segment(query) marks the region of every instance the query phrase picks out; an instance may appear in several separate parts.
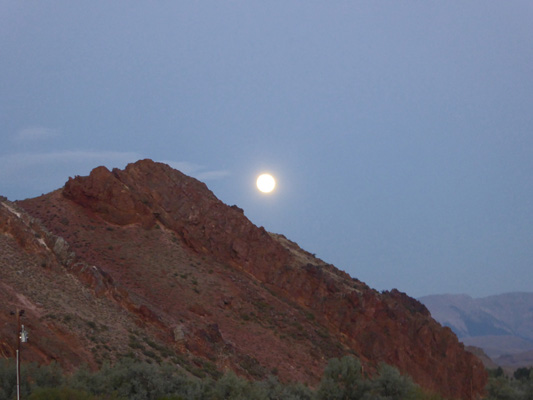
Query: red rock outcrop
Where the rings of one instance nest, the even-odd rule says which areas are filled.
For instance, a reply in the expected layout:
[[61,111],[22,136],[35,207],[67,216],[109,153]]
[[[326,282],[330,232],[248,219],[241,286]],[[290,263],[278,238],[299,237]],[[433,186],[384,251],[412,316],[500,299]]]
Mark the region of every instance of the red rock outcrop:
[[204,184],[162,164],[145,160],[128,166],[124,171],[116,169],[111,172],[104,167],[95,168],[89,177],[78,177],[67,182],[62,193],[65,197],[97,213],[106,220],[115,224],[124,225],[136,223],[146,227],[154,226],[157,221],[178,234],[187,246],[200,253],[208,254],[217,259],[247,270],[259,278],[264,279],[289,261],[288,252],[262,228],[258,228],[250,222],[238,208],[227,206],[218,200]]
[[[205,360],[220,369],[230,368],[245,376],[260,378],[274,371],[283,379],[317,383],[328,358],[354,354],[360,358],[369,372],[381,361],[396,365],[422,386],[451,398],[473,399],[483,391],[487,379],[482,364],[460,344],[454,334],[434,321],[421,303],[397,291],[380,293],[306,252],[283,236],[271,234],[252,224],[238,207],[225,205],[202,183],[160,163],[144,160],[127,166],[124,170],[97,168],[88,176],[70,179],[61,191],[16,203],[43,224],[57,243],[63,240],[69,247],[60,260],[52,248],[41,257],[55,258],[56,269],[70,276],[92,303],[106,303],[103,322],[96,318],[94,310],[82,311],[94,316],[87,322],[89,327],[104,325],[113,329],[92,329],[90,335],[78,328],[75,335],[86,342],[88,337],[104,337],[121,351],[110,351],[98,345],[91,345],[93,359],[117,356],[129,350],[113,333],[116,329],[130,337],[129,349],[142,353],[138,340],[140,336],[149,336],[162,357],[178,356],[198,365]],[[0,234],[24,238],[24,233],[14,232],[11,222],[0,219]],[[25,293],[29,290],[13,278],[11,286]],[[51,321],[49,317],[45,322],[71,327],[73,321]],[[55,314],[66,313],[56,305]],[[31,251],[43,251],[38,246]]]

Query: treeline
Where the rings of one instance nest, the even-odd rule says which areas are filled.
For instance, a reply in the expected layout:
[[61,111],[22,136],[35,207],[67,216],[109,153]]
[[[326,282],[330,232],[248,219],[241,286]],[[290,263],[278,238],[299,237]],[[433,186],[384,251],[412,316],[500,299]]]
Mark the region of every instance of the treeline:
[[[262,381],[249,381],[229,372],[216,378],[198,378],[169,364],[151,364],[128,359],[121,360],[114,365],[104,364],[100,371],[92,372],[85,368],[81,368],[71,375],[66,375],[57,364],[53,363],[47,366],[40,366],[33,364],[22,364],[21,397],[30,400],[93,400],[97,399],[112,400],[256,400],[348,400],[352,399],[373,400],[441,400],[439,396],[426,393],[407,376],[403,375],[394,367],[382,363],[373,378],[363,377],[360,361],[353,357],[347,356],[340,359],[332,359],[328,364],[319,385],[314,389],[299,383],[282,384],[276,377],[272,376]],[[16,369],[13,360],[0,360],[0,400],[11,400],[16,398]]]
[[489,381],[487,387],[487,395],[486,400],[533,400],[533,368],[518,368],[514,373],[512,378],[505,376],[501,366],[497,369],[489,371]]

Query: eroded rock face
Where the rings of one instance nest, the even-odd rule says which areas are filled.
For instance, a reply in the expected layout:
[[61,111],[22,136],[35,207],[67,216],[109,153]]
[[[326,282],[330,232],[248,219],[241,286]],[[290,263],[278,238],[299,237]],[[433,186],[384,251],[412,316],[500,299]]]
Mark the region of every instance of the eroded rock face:
[[187,246],[200,253],[204,253],[252,272],[263,279],[274,270],[288,262],[288,252],[262,228],[258,228],[248,220],[240,209],[226,206],[216,198],[206,185],[171,168],[166,165],[147,160],[126,166],[124,171],[116,169],[111,172],[104,167],[95,168],[89,177],[77,177],[68,181],[62,191],[65,197],[95,212],[108,221],[119,225],[140,224],[145,227],[152,227],[158,222],[177,233]]
[[[89,176],[69,179],[62,191],[17,203],[32,217],[39,220],[51,233],[49,250],[29,246],[32,235],[17,232],[9,221],[0,219],[1,234],[18,237],[23,251],[45,252],[40,256],[56,260],[57,269],[48,274],[68,274],[88,304],[105,304],[105,322],[98,321],[93,309],[81,310],[79,314],[95,316],[72,334],[87,347],[93,349],[90,358],[114,353],[95,345],[87,345],[87,337],[105,337],[123,352],[138,350],[112,334],[116,330],[127,336],[146,335],[167,348],[167,352],[205,359],[222,369],[230,368],[245,376],[259,378],[275,369],[281,378],[316,384],[328,359],[350,353],[357,355],[371,372],[380,361],[396,365],[422,386],[453,398],[472,399],[482,391],[486,381],[484,369],[479,360],[465,350],[451,331],[435,322],[421,303],[396,290],[380,293],[306,252],[283,236],[270,234],[252,224],[237,206],[230,207],[220,202],[204,184],[163,164],[144,159],[119,170],[110,171],[103,167],[96,168]],[[13,278],[12,287],[32,298],[31,290]],[[42,322],[59,329],[74,323],[46,319]],[[56,306],[49,313],[79,315]],[[92,329],[89,333],[81,328],[85,324]],[[99,324],[110,326],[108,330],[98,328]],[[86,307],[80,299],[76,307]],[[46,303],[43,307],[53,308],[53,304]]]

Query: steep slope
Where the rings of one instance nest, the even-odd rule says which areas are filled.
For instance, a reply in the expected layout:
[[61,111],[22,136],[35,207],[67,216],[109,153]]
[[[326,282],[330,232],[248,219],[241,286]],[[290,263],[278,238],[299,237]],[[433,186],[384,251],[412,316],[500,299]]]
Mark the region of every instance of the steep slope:
[[[487,378],[480,360],[464,349],[450,329],[441,327],[421,303],[397,291],[380,293],[306,252],[283,236],[269,233],[253,225],[238,207],[222,204],[204,184],[162,164],[143,159],[120,170],[95,169],[89,176],[70,179],[62,190],[13,204],[3,200],[0,215],[0,235],[3,252],[1,270],[3,316],[11,309],[23,307],[28,311],[25,320],[35,339],[24,351],[26,357],[41,360],[55,359],[68,366],[80,365],[82,359],[94,365],[130,353],[141,358],[172,361],[195,373],[211,372],[228,368],[251,378],[261,378],[272,372],[281,378],[316,384],[328,359],[346,354],[356,354],[369,372],[381,361],[396,365],[424,387],[454,398],[472,398],[483,390]],[[13,356],[14,344],[8,340],[13,331],[13,318],[4,317],[7,324],[1,332],[3,356]]]
[[[503,355],[511,355],[533,350],[533,293],[508,293],[476,299],[466,295],[437,295],[427,296],[420,299],[428,308],[435,319],[444,325],[449,326],[465,344],[481,347],[488,355],[494,359]],[[502,357],[499,362],[503,362],[510,357]]]
[[[80,262],[64,240],[48,232],[41,224],[15,205],[2,198],[0,209],[0,357],[13,357],[17,341],[16,318],[10,314],[20,310],[25,311],[21,321],[29,331],[30,340],[22,346],[22,359],[28,361],[46,362],[57,360],[68,369],[87,363],[91,366],[96,366],[95,352],[103,345],[125,354],[129,349],[122,339],[137,327],[136,321],[116,300],[127,299],[114,289],[109,278],[100,269]],[[102,295],[107,291],[108,297]]]
[[467,349],[469,351],[478,357],[485,367],[485,368],[490,369],[496,369],[498,366],[482,349],[478,347],[468,346]]
[[517,336],[533,341],[533,293],[520,292],[508,293],[492,296],[490,296],[477,300],[481,307],[489,312],[512,329]]

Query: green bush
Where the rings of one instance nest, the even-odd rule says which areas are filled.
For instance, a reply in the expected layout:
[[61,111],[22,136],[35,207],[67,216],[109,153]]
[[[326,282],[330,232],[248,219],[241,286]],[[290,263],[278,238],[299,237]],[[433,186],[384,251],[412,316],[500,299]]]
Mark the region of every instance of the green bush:
[[340,359],[335,358],[331,359],[326,367],[319,387],[317,393],[317,400],[345,400],[360,399],[369,388],[368,382],[362,378],[362,366],[359,360],[351,356],[346,356]]
[[[377,374],[372,378],[363,377],[361,361],[351,356],[347,356],[339,359],[331,359],[326,367],[321,381],[317,389],[313,390],[300,383],[281,383],[276,376],[269,376],[261,381],[249,381],[230,371],[223,375],[217,374],[201,379],[196,377],[175,365],[148,363],[129,358],[125,358],[112,365],[105,362],[99,371],[93,372],[86,367],[82,367],[69,376],[64,375],[60,367],[55,363],[45,366],[38,366],[34,364],[24,364],[22,370],[21,393],[23,398],[33,400],[98,400],[249,400],[438,400],[442,400],[439,396],[428,394],[413,383],[409,377],[403,375],[395,368],[384,364],[379,366]],[[528,380],[510,382],[503,377],[492,379],[487,400],[533,400],[533,382]],[[0,360],[0,400],[13,400],[16,396],[16,375],[14,362],[10,360]],[[215,365],[209,362],[209,368],[214,369]]]
[[[52,385],[56,378],[55,372],[48,372],[49,366],[38,366],[35,364],[21,364],[21,372],[20,391],[21,397],[27,397],[31,393],[32,389],[45,382],[46,382],[49,377]],[[0,400],[16,398],[17,383],[16,378],[16,362],[11,359],[0,359]],[[51,367],[53,370],[54,366]]]
[[518,400],[519,396],[515,388],[512,386],[507,378],[502,376],[503,377],[493,378],[489,379],[489,382],[487,386],[487,395],[486,400]]
[[28,400],[96,400],[94,396],[86,392],[80,391],[65,387],[60,388],[39,388],[32,392],[32,393],[28,398]]
[[93,374],[84,369],[78,371],[71,379],[70,385],[75,388],[88,391],[99,396],[111,394],[119,398],[123,398],[135,400],[147,400],[156,399],[173,392],[175,388],[175,381],[172,376],[173,372],[166,367],[161,367],[151,364],[137,362],[131,359],[123,359],[113,366],[106,362],[99,371]]
[[414,397],[415,390],[416,386],[409,376],[401,375],[398,369],[386,364],[380,364],[378,371],[378,375],[371,383],[369,393],[365,395],[365,398],[371,399],[396,400],[409,399]]
[[54,361],[46,366],[42,365],[38,365],[35,363],[28,364],[24,366],[25,375],[31,379],[32,383],[32,387],[43,388],[56,388],[61,386],[64,382],[64,375],[62,369],[59,364]]
[[533,400],[533,380],[530,379],[530,375],[527,377],[522,374],[522,371],[517,374],[522,379],[516,379],[512,380],[502,376],[496,378],[494,377],[489,378],[489,381],[487,387],[487,396],[484,400]]
[[12,360],[0,359],[0,399],[9,399],[16,395],[16,377],[15,364]]

